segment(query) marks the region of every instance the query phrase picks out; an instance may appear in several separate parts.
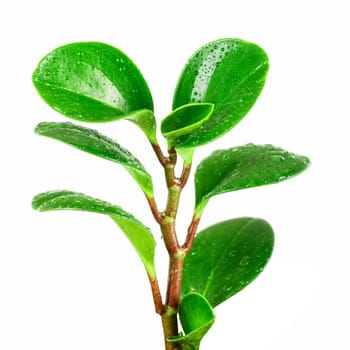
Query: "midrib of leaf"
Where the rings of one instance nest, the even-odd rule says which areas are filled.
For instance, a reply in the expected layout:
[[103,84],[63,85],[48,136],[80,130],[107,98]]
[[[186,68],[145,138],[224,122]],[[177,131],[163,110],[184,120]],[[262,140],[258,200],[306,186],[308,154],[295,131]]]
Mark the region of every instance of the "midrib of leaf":
[[212,281],[214,275],[219,265],[219,264],[231,247],[233,241],[234,242],[236,240],[244,229],[256,219],[252,218],[248,221],[248,222],[241,227],[235,236],[231,239],[230,243],[225,250],[225,254],[222,254],[220,258],[218,259],[217,260],[214,268],[210,274],[207,280],[207,282],[204,290],[202,294],[206,297],[206,293]]
[[[252,165],[251,164],[272,155],[278,155],[286,152],[282,150],[274,149],[268,151],[256,153],[253,158],[251,158],[247,161],[243,163],[238,165],[235,169],[229,168],[224,174],[215,184],[207,195],[203,196],[203,200],[207,200],[215,195],[234,191],[230,189],[223,190],[223,187],[227,185],[228,182],[234,182],[233,180],[236,172],[243,172]],[[215,190],[217,187],[220,193],[216,193]],[[241,146],[244,147],[246,146]]]
[[[235,85],[235,89],[233,90],[236,90],[247,80],[252,76],[259,72],[259,70],[263,68],[266,64],[267,62],[265,61],[258,66],[252,71],[247,74]],[[228,102],[230,103],[225,103],[226,107],[227,106],[235,103],[233,101],[232,103]]]
[[[115,152],[116,157],[104,157],[107,159],[115,162],[117,161],[123,165],[130,166],[134,168],[147,175],[147,173],[145,169],[142,165],[132,154],[122,147],[116,142],[110,139],[106,139],[103,135],[100,135],[97,131],[92,129],[88,129],[90,135],[86,135],[86,130],[80,130],[78,126],[68,122],[56,124],[54,125],[59,125],[60,129],[64,129],[68,133],[76,133],[78,137],[81,137],[88,140],[91,139],[97,140],[100,143],[104,144],[109,149],[113,148],[117,149],[120,154],[120,156]],[[64,141],[58,140],[72,146],[78,148],[80,147]],[[85,150],[82,146],[82,150],[86,151]],[[70,128],[72,125],[74,129]],[[128,162],[129,159],[132,162]],[[55,130],[55,128],[52,129]]]
[[[92,198],[89,198],[89,196],[85,196],[85,200],[88,199],[105,206],[101,211],[105,212],[105,214],[110,215],[114,215],[122,218],[129,221],[139,223],[141,224],[137,219],[120,208],[118,206],[110,204],[101,200],[97,200]],[[61,198],[65,198],[65,199],[69,198],[74,200],[74,198],[79,198],[79,193],[75,193],[75,192],[70,193],[67,191],[62,191],[62,195],[57,195],[53,198],[49,200],[47,198],[44,203],[44,207],[50,207],[54,203]],[[79,211],[82,209],[76,208],[71,208],[68,210],[74,210]],[[42,210],[42,206],[38,206],[38,210]],[[96,212],[93,210],[91,210],[91,212]]]
[[40,81],[39,84],[59,90],[63,91],[68,92],[77,96],[83,97],[92,100],[90,101],[98,102],[110,108],[112,108],[118,111],[119,112],[123,112],[119,114],[121,115],[123,114],[127,114],[126,112],[118,107],[112,105],[107,103],[107,102],[100,100],[99,100],[95,98],[90,95],[87,95],[83,94],[71,89],[65,88],[61,86],[55,85],[51,83],[45,82]]

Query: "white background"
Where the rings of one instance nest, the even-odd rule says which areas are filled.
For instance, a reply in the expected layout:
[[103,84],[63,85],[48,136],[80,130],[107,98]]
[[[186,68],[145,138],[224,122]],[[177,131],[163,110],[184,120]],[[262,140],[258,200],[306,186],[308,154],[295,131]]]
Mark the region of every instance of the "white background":
[[[349,330],[350,316],[349,259],[349,125],[349,23],[347,1],[271,1],[134,1],[16,1],[0,4],[1,46],[1,88],[0,253],[0,350],[63,350],[163,349],[159,316],[154,314],[148,283],[141,264],[125,238],[108,218],[94,214],[70,212],[38,213],[31,209],[31,198],[38,192],[61,188],[76,190],[119,204],[153,228],[158,242],[157,258],[162,289],[165,284],[166,261],[159,234],[148,213],[143,196],[121,167],[33,134],[33,129],[39,121],[64,121],[63,117],[49,108],[38,96],[31,83],[31,75],[39,60],[50,51],[63,44],[79,41],[101,41],[120,48],[138,64],[152,91],[159,120],[169,113],[174,86],[186,60],[201,45],[221,37],[236,37],[257,43],[269,53],[271,66],[265,89],[249,115],[232,131],[216,143],[200,148],[196,154],[196,163],[214,150],[249,143],[270,143],[310,157],[313,165],[304,174],[284,183],[220,196],[212,200],[206,210],[201,227],[232,217],[255,216],[267,219],[275,228],[276,244],[272,260],[259,278],[233,298],[216,308],[216,322],[204,340],[201,349],[277,350],[350,349]],[[160,205],[164,204],[163,182],[152,153],[142,135],[132,124],[98,125],[99,130],[115,138],[139,157],[160,185],[157,194]],[[184,231],[193,207],[192,184],[182,202],[183,220],[178,223],[179,231]]]

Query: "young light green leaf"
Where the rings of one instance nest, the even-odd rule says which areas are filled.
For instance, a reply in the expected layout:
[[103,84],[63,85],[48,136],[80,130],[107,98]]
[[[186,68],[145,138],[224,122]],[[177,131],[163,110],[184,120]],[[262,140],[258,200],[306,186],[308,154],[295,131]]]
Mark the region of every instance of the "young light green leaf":
[[153,186],[151,177],[137,158],[136,158],[127,150],[122,147],[115,141],[103,135],[95,130],[84,127],[67,122],[63,123],[49,122],[42,122],[34,129],[37,134],[52,138],[63,142],[86,152],[122,165],[132,176],[140,186],[144,192],[149,198],[153,198]]
[[181,299],[179,307],[179,314],[182,327],[186,335],[181,335],[169,338],[169,341],[183,344],[184,350],[198,350],[201,342],[203,338],[213,324],[215,319],[215,316],[212,308],[206,298],[200,294],[190,292],[192,293],[187,294]]
[[197,292],[203,295],[209,302],[214,307],[218,305],[241,290],[256,278],[266,265],[272,253],[274,242],[274,235],[271,226],[264,220],[252,218],[239,218],[218,223],[203,230],[196,237],[190,253],[185,259],[182,287],[181,292],[183,296],[190,292]]
[[276,183],[280,182],[298,174],[307,168],[309,161],[306,157],[290,153],[280,148],[275,147],[271,145],[259,145],[247,144],[247,145],[224,150],[219,150],[214,152],[200,163],[195,174],[196,206],[196,211],[198,215],[202,212],[210,197],[223,193],[247,188]]
[[91,122],[105,122],[117,120],[126,115],[144,109],[153,111],[153,103],[150,91],[142,75],[136,66],[123,52],[109,45],[97,42],[80,42],[62,46],[54,50],[42,59],[33,74],[33,82],[41,97],[53,108],[65,116],[82,121]]
[[140,257],[149,275],[153,278],[155,275],[154,258],[155,246],[155,241],[150,230],[146,227],[131,214],[125,211],[120,207],[101,200],[88,196],[84,194],[65,190],[54,191],[42,193],[35,196],[32,202],[33,208],[39,211],[70,210],[74,210],[98,213],[110,216],[117,224],[129,240]]
[[176,109],[162,121],[161,126],[161,131],[163,135],[168,141],[172,145],[177,137],[191,133],[202,125],[209,118],[212,113],[214,109],[214,105],[210,103],[190,103],[192,104],[183,105]]
[[206,144],[220,137],[234,127],[249,111],[258,97],[263,87],[268,69],[268,58],[265,52],[255,44],[238,39],[227,38],[215,41],[201,47],[188,61],[180,77],[174,94],[173,105],[174,109],[189,103],[213,103],[215,107],[212,117],[191,134],[183,135],[176,139],[176,148],[190,148]]

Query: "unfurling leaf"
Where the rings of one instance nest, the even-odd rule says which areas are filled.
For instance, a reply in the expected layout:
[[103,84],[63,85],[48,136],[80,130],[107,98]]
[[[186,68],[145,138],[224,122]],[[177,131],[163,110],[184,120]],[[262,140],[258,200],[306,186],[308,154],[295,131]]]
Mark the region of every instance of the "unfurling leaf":
[[93,122],[106,122],[116,120],[122,116],[139,110],[146,109],[153,111],[153,103],[150,91],[142,75],[134,63],[120,50],[106,44],[97,42],[80,42],[62,46],[54,50],[42,59],[33,74],[33,82],[41,97],[54,109],[68,117],[82,121]]
[[196,130],[189,134],[178,137],[175,144],[175,148],[191,148],[208,143],[223,135],[235,126],[248,112],[254,104],[263,88],[268,69],[268,58],[265,52],[255,44],[238,39],[228,39],[214,41],[201,47],[188,61],[179,79],[175,92],[173,102],[173,110],[189,103],[213,103],[215,107],[211,117]]
[[218,223],[203,230],[196,237],[192,248],[189,254],[185,259],[182,287],[181,293],[184,297],[187,293],[194,292],[199,293],[205,297],[213,307],[218,305],[241,290],[256,278],[266,265],[272,253],[274,242],[274,235],[271,226],[264,220],[252,218],[239,218]]
[[179,307],[179,314],[182,327],[186,335],[181,335],[169,338],[169,341],[183,344],[184,350],[198,350],[202,339],[214,323],[215,317],[213,310],[211,306],[204,296],[198,293],[191,293],[187,294],[181,299]]
[[84,194],[65,190],[59,190],[42,193],[35,196],[32,202],[33,208],[39,211],[69,210],[73,210],[91,212],[107,215],[113,219],[124,233],[131,243],[141,259],[148,273],[151,277],[155,276],[154,258],[155,246],[155,241],[149,228],[145,226],[131,214],[125,211],[120,207],[101,200],[88,196]]
[[199,216],[210,198],[216,195],[237,190],[280,182],[298,174],[307,168],[309,164],[308,158],[291,153],[271,145],[258,145],[248,144],[248,145],[222,150],[215,151],[208,157],[201,162],[197,168],[195,175],[196,207],[196,211]]
[[35,130],[37,134],[52,138],[63,142],[86,152],[122,165],[132,176],[140,186],[147,196],[151,198],[153,197],[153,185],[151,177],[137,158],[135,158],[129,151],[122,147],[115,141],[95,130],[84,127],[67,122],[63,123],[47,122],[43,122],[38,124]]
[[205,121],[209,119],[214,109],[214,105],[210,103],[192,103],[180,107],[176,109],[162,121],[161,126],[161,130],[164,137],[167,138],[171,145],[173,144],[175,139],[179,136],[189,134],[198,129]]

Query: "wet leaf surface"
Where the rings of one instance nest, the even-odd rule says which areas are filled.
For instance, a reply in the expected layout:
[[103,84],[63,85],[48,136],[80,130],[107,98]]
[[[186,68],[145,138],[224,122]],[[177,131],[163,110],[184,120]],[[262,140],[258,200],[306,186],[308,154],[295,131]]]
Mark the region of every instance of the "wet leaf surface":
[[155,241],[149,228],[145,226],[131,214],[125,211],[120,207],[96,198],[91,197],[81,193],[64,190],[52,191],[39,194],[34,197],[32,203],[33,208],[41,212],[61,210],[73,210],[97,213],[107,215],[111,217],[124,233],[131,243],[141,259],[147,271],[151,277],[155,277],[154,259]]
[[196,235],[192,249],[189,254],[185,259],[182,287],[181,292],[183,296],[191,292],[196,292],[202,295],[208,300],[213,308],[244,288],[258,276],[267,263],[272,253],[274,242],[274,235],[271,226],[265,221],[261,219],[251,218],[239,218],[218,223],[205,229]]

